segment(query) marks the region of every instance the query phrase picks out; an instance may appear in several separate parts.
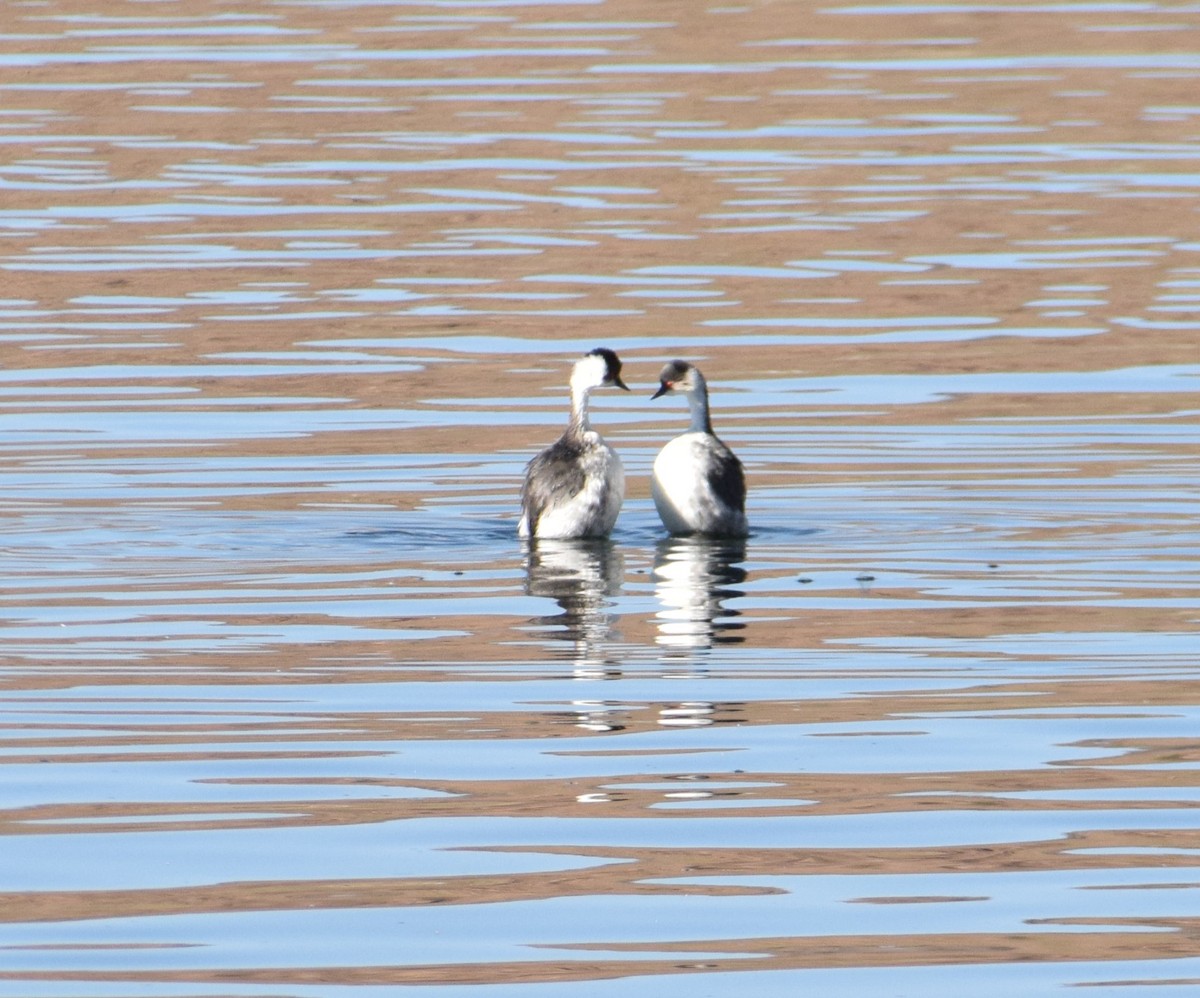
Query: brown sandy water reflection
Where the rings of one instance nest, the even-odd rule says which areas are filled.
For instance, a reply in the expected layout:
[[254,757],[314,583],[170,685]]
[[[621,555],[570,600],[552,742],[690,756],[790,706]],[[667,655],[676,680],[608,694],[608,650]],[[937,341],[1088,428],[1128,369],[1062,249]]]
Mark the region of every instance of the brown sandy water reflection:
[[[660,994],[993,995],[1190,993],[1200,981],[1197,492],[1200,276],[1197,11],[1187,4],[437,3],[88,3],[9,4],[0,32],[0,406],[3,494],[0,996],[495,994],[597,996],[648,986]],[[572,356],[602,342],[620,351],[639,397],[597,399],[595,421],[624,455],[631,492],[612,543],[521,548],[513,534],[521,466],[563,423],[565,374]],[[698,359],[714,385],[717,425],[751,470],[753,535],[743,546],[663,540],[645,478],[657,447],[684,424],[680,407],[647,398],[663,359]]]

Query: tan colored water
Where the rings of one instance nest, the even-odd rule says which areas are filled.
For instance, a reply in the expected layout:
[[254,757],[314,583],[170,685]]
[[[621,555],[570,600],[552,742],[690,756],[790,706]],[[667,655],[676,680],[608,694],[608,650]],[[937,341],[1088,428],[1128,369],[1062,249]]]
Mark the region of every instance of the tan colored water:
[[[488,995],[911,995],[1190,994],[1200,982],[1197,497],[1200,352],[1200,8],[1188,3],[923,4],[619,2],[47,2],[8,3],[0,28],[0,439],[2,450],[0,997]],[[620,351],[632,396],[598,395],[592,420],[625,457],[630,493],[612,543],[524,551],[513,536],[523,462],[560,431],[569,363],[596,344]],[[754,534],[744,546],[664,541],[646,483],[654,453],[685,421],[678,399],[648,400],[660,364],[675,355],[699,362],[713,385],[717,427],[749,467]]]

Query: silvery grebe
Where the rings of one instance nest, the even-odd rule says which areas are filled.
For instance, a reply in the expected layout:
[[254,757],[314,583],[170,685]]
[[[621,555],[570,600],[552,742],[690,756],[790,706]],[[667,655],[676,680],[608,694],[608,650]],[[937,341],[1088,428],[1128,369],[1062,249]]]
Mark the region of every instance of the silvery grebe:
[[595,388],[614,385],[628,391],[620,377],[621,361],[612,350],[598,347],[575,363],[570,380],[571,400],[570,417],[567,428],[561,437],[529,462],[521,494],[521,516],[518,530],[519,536],[562,539],[605,537],[612,531],[623,500],[625,488],[623,468],[619,457],[590,426],[588,418],[589,396]]
[[690,414],[689,430],[666,444],[655,459],[651,484],[654,501],[663,524],[672,535],[698,534],[727,537],[742,537],[749,532],[744,510],[746,491],[743,467],[738,458],[712,431],[706,382],[699,369],[678,359],[666,365],[660,375],[660,386],[652,398],[675,392],[686,393]]

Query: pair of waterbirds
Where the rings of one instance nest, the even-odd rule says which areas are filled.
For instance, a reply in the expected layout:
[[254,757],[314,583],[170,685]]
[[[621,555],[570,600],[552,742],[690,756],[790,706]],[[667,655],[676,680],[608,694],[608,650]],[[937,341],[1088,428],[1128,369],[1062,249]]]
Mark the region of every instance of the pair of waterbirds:
[[[616,522],[625,493],[624,471],[619,456],[589,424],[588,407],[591,393],[598,388],[611,386],[629,390],[621,378],[622,362],[611,349],[596,348],[575,363],[570,380],[571,405],[568,427],[558,440],[529,461],[521,494],[520,536],[530,538],[596,538],[608,536]],[[651,483],[653,498],[662,523],[671,534],[742,538],[748,531],[745,509],[745,478],[740,460],[712,431],[706,380],[696,366],[677,359],[663,366],[654,398],[677,392],[686,396],[690,415],[688,431],[667,442],[654,461]]]

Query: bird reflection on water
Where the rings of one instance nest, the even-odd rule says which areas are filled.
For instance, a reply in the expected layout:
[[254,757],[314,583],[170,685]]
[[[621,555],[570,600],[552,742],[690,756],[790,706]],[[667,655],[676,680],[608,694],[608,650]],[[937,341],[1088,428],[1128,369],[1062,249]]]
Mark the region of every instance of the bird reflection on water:
[[[624,579],[624,557],[608,539],[539,540],[527,544],[525,593],[554,600],[562,612],[530,619],[529,626],[552,639],[547,650],[558,649],[556,657],[569,659],[574,677],[587,680],[621,678],[631,649],[619,636],[617,602]],[[744,539],[666,538],[656,546],[652,579],[660,609],[654,615],[659,662],[668,667],[687,666],[682,675],[702,674],[696,663],[711,647],[744,642],[739,611],[726,608],[725,601],[745,594],[736,587],[746,580]],[[571,724],[600,734],[625,730],[630,705],[605,699],[578,699],[562,717]],[[718,704],[689,700],[660,706],[656,724],[672,726],[696,726],[735,719],[718,713]]]
[[623,583],[624,561],[620,551],[607,539],[540,539],[528,544],[525,565],[527,595],[553,598],[562,610],[560,614],[535,618],[530,622],[534,628],[552,628],[564,643],[563,649],[573,662],[578,676],[619,675],[619,662],[611,647],[616,638],[615,626],[618,618],[612,607]]
[[[608,539],[538,540],[526,547],[526,594],[554,599],[563,612],[531,619],[534,629],[552,629],[581,675],[619,674],[617,623],[620,615],[613,609],[624,580],[624,557]],[[744,538],[673,537],[662,540],[656,547],[653,571],[654,592],[662,608],[655,615],[658,646],[671,654],[663,656],[674,661],[690,652],[744,641],[739,611],[726,608],[725,601],[745,595],[737,586],[746,581]]]
[[746,581],[747,573],[741,565],[746,555],[744,538],[709,538],[696,536],[666,538],[657,545],[654,569],[655,593],[663,608],[655,615],[659,632],[655,642],[666,651],[664,658],[685,661],[692,653],[721,644],[741,643],[745,640],[741,632],[746,625],[736,620],[741,612],[724,607],[725,600],[745,595],[740,589],[732,588]]

